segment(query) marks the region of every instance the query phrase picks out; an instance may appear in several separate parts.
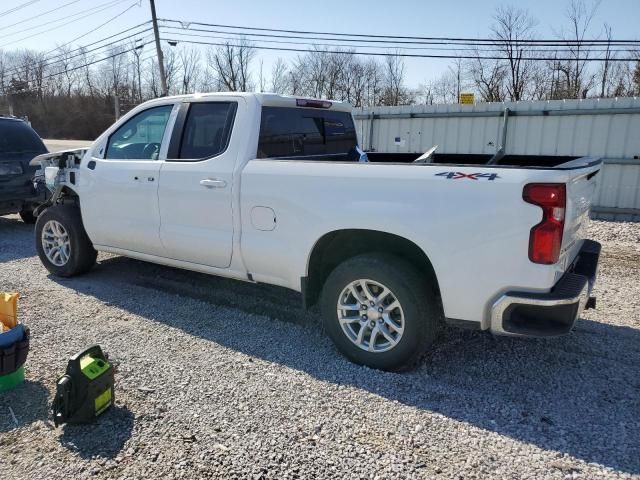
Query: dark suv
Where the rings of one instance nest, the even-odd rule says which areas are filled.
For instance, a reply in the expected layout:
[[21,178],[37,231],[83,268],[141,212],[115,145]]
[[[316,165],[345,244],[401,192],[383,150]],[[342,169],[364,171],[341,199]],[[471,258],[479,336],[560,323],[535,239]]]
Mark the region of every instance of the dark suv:
[[29,162],[36,156],[47,152],[47,149],[36,132],[25,121],[12,117],[0,117],[0,215],[19,213],[25,223],[35,223],[33,210],[37,204],[45,200],[46,189],[42,187],[34,188],[33,179],[37,167],[29,167]]

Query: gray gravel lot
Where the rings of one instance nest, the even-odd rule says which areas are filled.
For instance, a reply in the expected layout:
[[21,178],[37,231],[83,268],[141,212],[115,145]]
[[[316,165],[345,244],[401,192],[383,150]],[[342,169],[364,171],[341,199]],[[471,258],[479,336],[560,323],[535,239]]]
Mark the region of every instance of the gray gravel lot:
[[[550,340],[519,340],[451,329],[445,330],[442,340],[415,371],[403,374],[382,373],[347,363],[321,333],[316,312],[302,312],[297,294],[282,289],[241,283],[101,254],[97,267],[85,277],[63,280],[49,276],[35,255],[31,228],[12,216],[0,218],[0,289],[21,291],[20,318],[32,328],[33,341],[25,386],[0,396],[0,472],[3,479],[104,478],[512,478],[640,478],[640,224],[592,223],[591,235],[605,244],[598,285],[598,309],[587,311],[570,336]],[[56,378],[63,372],[68,357],[93,341],[101,343],[117,364],[117,406],[92,425],[54,428],[47,416]],[[18,420],[17,428],[7,410],[10,404]]]

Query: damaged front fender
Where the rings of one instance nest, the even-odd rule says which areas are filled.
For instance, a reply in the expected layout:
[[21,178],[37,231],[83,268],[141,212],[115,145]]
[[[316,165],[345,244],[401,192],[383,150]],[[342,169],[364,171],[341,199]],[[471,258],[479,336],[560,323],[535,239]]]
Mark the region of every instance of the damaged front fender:
[[73,149],[39,155],[35,157],[30,161],[30,165],[40,167],[36,173],[34,179],[34,186],[38,187],[38,184],[44,184],[52,194],[45,203],[41,204],[34,210],[34,214],[37,216],[45,209],[52,205],[56,204],[63,196],[65,192],[78,195],[77,186],[80,180],[80,164],[89,147],[85,148]]

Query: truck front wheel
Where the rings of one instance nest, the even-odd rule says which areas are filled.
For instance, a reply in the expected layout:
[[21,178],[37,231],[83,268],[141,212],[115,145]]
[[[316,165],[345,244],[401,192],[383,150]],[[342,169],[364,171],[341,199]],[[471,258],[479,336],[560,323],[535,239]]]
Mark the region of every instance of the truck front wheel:
[[325,329],[340,351],[353,362],[381,370],[396,371],[411,368],[419,360],[436,338],[442,314],[439,300],[429,280],[410,264],[401,258],[384,254],[365,254],[347,260],[336,267],[326,280],[321,297],[321,304]]
[[48,271],[57,276],[69,277],[84,273],[91,269],[96,261],[97,253],[87,235],[83,226],[79,208],[73,205],[56,205],[48,208],[37,217],[35,232],[36,248],[41,261]]

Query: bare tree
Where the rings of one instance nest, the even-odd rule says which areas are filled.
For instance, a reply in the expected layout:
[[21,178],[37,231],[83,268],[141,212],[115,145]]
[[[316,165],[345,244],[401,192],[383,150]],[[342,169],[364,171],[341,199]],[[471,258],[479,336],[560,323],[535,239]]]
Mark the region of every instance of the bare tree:
[[392,105],[394,106],[401,105],[405,99],[403,98],[405,69],[405,63],[399,55],[389,55],[385,57],[385,84],[384,103],[387,105]]
[[635,69],[633,70],[632,77],[632,82],[634,89],[633,94],[636,95],[640,95],[640,60],[636,61]]
[[147,90],[147,96],[151,98],[156,98],[161,95],[158,63],[156,58],[153,57],[148,60],[145,70],[145,82]]
[[287,68],[287,64],[281,59],[283,58],[278,58],[274,65],[272,66],[271,75],[271,82],[270,91],[274,93],[284,93],[288,90]]
[[607,40],[607,44],[605,52],[604,60],[601,65],[600,97],[603,98],[608,95],[609,77],[610,76],[612,52],[611,51],[612,29],[609,25],[605,23],[604,26],[605,35]]
[[448,69],[430,84],[430,93],[432,97],[431,102],[438,104],[451,104],[459,102],[459,88],[456,74],[454,74],[452,70]]
[[175,49],[175,47],[167,50],[163,53],[165,69],[165,73],[167,88],[169,95],[178,93],[181,86],[178,85],[180,80],[180,72],[181,64]]
[[118,96],[121,91],[121,87],[126,83],[126,64],[127,56],[124,47],[120,46],[115,46],[109,49],[109,55],[114,55],[106,66],[110,83],[110,88],[113,93],[113,95]]
[[382,66],[373,57],[364,63],[364,69],[366,80],[365,91],[364,95],[365,99],[363,103],[364,106],[375,106],[381,103],[384,91],[384,72]]
[[133,41],[130,48],[132,53],[132,64],[134,84],[132,86],[132,92],[138,103],[141,103],[143,100],[142,89],[142,62],[141,64],[142,47],[138,47]]
[[88,54],[87,50],[83,47],[79,53],[78,62],[79,64],[85,66],[79,70],[83,82],[88,96],[92,97],[98,94],[97,93],[94,83],[94,72],[92,69],[91,65],[90,65],[94,58],[93,56]]
[[56,49],[56,61],[52,66],[54,70],[60,74],[53,77],[53,81],[59,93],[64,96],[70,97],[75,86],[80,81],[79,72],[74,68],[78,65],[77,56],[71,54],[71,47],[62,45]]
[[589,72],[588,68],[590,55],[589,51],[584,45],[586,37],[599,4],[599,0],[594,0],[590,7],[586,5],[585,0],[571,0],[566,16],[569,22],[569,27],[560,37],[567,42],[566,53],[571,60],[564,62],[558,62],[556,67],[561,78],[559,82],[562,87],[557,89],[557,94],[564,98],[585,98],[595,82],[595,76]]
[[329,55],[330,51],[326,49],[314,48],[315,50],[303,56],[298,56],[294,62],[290,73],[290,77],[292,81],[292,88],[295,94],[300,94],[308,96],[320,98],[326,96],[328,79],[329,65]]
[[530,85],[528,89],[528,98],[531,100],[544,100],[550,98],[553,87],[553,76],[554,70],[547,65],[540,63],[538,63],[533,66],[530,77]]
[[436,87],[436,82],[432,80],[423,82],[419,85],[418,92],[418,102],[427,105],[431,105],[435,103],[436,99],[435,91]]
[[259,90],[261,93],[265,92],[266,86],[266,80],[264,76],[264,59],[260,58],[259,79],[259,83],[258,81],[259,86]]
[[234,44],[228,42],[214,50],[209,50],[207,58],[210,67],[216,76],[221,88],[230,91],[246,91],[251,90],[252,86],[250,67],[251,62],[255,54],[255,52],[250,43],[243,39]]
[[482,58],[478,52],[476,58],[467,64],[467,68],[469,75],[472,80],[474,85],[480,96],[480,99],[485,102],[497,102],[505,100],[504,90],[505,68],[504,62],[487,60]]
[[513,101],[523,100],[533,72],[534,61],[525,59],[530,55],[528,42],[534,39],[534,30],[536,22],[526,10],[510,6],[505,7],[499,7],[494,17],[495,24],[491,27],[497,50],[505,57],[506,69],[506,89],[509,99]]
[[183,48],[178,51],[178,56],[182,79],[181,82],[181,93],[183,94],[192,93],[198,82],[200,75],[200,61],[201,57],[199,49],[193,48]]

